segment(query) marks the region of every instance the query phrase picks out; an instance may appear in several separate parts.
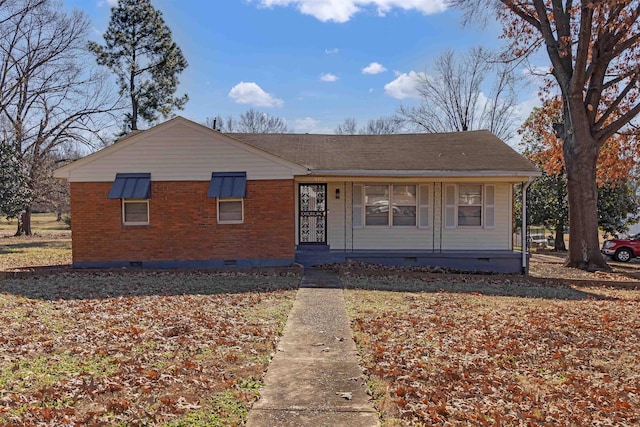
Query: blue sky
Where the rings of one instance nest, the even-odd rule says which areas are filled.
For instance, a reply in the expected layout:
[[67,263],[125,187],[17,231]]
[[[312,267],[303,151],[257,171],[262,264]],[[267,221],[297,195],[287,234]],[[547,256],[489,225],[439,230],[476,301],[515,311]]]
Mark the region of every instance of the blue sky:
[[[198,123],[216,115],[237,117],[250,107],[284,119],[294,132],[331,133],[346,117],[355,117],[361,127],[370,119],[394,114],[399,105],[411,105],[417,102],[414,89],[415,73],[428,73],[432,63],[444,50],[451,49],[461,53],[473,46],[499,47],[501,30],[498,23],[492,22],[485,27],[463,26],[458,11],[445,9],[441,0],[152,0],[152,4],[160,10],[189,63],[180,80],[179,94],[187,92],[190,99],[185,109],[177,113]],[[64,0],[65,6],[80,8],[91,17],[94,28],[93,39],[100,43],[110,17],[110,8],[117,0]],[[524,120],[537,101],[536,85],[521,89],[519,110]]]

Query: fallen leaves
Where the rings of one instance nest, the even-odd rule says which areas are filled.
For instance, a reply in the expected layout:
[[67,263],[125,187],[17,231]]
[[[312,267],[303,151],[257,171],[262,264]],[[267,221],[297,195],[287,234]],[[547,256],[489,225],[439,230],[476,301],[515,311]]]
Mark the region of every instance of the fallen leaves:
[[245,386],[259,382],[272,354],[292,303],[299,276],[256,276],[248,274],[146,273],[125,274],[67,274],[42,278],[0,281],[0,425],[154,425],[182,419],[210,419],[220,395],[226,398],[220,413],[227,412],[241,423],[242,417],[236,404],[228,403],[229,395],[246,409],[257,393],[257,388]]
[[[630,426],[640,424],[640,374],[637,369],[637,356],[640,352],[640,304],[635,291],[617,291],[617,300],[600,300],[589,297],[578,300],[547,298],[525,298],[440,292],[426,293],[408,293],[355,290],[346,292],[355,335],[370,382],[385,384],[376,388],[378,407],[384,419],[400,419],[406,425],[521,425]],[[369,279],[370,289],[382,288],[374,279]],[[353,279],[347,279],[353,287],[361,286]]]

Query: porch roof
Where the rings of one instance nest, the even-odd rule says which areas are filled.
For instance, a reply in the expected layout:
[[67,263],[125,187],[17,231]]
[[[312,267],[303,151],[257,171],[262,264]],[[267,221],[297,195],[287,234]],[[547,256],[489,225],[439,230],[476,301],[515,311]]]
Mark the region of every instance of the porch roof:
[[418,171],[431,172],[441,171],[456,172],[471,172],[536,176],[541,174],[534,165],[489,131],[469,131],[452,133],[369,135],[270,134],[226,134],[250,145],[287,160],[304,166],[311,171],[344,171],[410,171],[414,173]]

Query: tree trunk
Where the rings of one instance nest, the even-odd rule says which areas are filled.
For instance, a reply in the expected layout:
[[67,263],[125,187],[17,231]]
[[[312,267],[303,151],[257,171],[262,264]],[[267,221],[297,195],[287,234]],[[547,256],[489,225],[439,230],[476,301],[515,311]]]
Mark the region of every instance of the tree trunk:
[[31,236],[32,234],[31,223],[31,208],[29,205],[21,215],[22,220],[21,223],[22,230],[23,234],[27,236]]
[[[585,114],[571,114],[571,118],[565,113],[565,135],[563,146],[566,167],[570,226],[568,256],[564,265],[589,271],[603,270],[611,271],[600,251],[598,236],[597,202],[596,167],[599,145],[591,135]],[[584,108],[580,103],[574,108]]]
[[31,207],[29,206],[21,213],[18,219],[17,232],[16,230],[15,236],[19,236],[23,235],[32,236],[31,223]]
[[559,251],[566,252],[566,247],[564,239],[564,221],[559,221],[556,225],[555,229],[554,248],[555,251]]

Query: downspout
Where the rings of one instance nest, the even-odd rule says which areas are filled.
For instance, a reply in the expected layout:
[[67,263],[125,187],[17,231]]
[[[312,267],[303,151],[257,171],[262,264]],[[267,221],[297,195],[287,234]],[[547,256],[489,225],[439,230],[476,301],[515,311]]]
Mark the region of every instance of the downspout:
[[532,178],[530,176],[528,182],[523,182],[522,189],[522,219],[521,240],[522,262],[522,275],[528,275],[528,267],[527,246],[527,242],[526,238],[527,232],[527,191],[532,182]]

